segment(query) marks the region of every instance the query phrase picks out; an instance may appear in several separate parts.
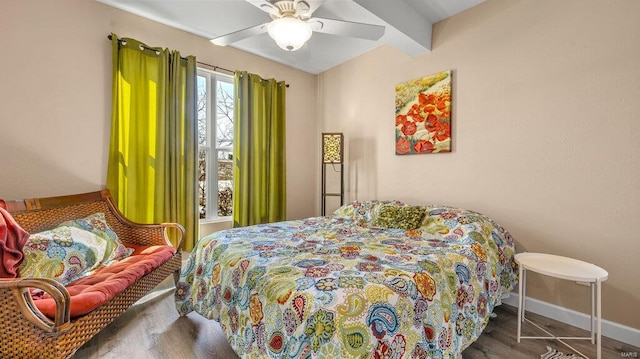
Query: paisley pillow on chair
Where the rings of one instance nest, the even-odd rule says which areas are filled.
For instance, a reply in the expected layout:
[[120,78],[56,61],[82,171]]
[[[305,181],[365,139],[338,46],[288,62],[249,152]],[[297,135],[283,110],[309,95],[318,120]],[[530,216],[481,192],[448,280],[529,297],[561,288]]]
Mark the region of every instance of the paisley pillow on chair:
[[19,269],[20,277],[44,277],[56,279],[64,285],[84,276],[94,269],[101,265],[107,254],[109,243],[102,237],[90,232],[76,227],[61,226],[50,230],[30,235],[23,249],[24,259]]
[[73,220],[61,223],[60,226],[76,227],[90,232],[101,237],[107,241],[106,255],[104,259],[104,263],[107,264],[112,261],[125,258],[131,255],[134,249],[125,247],[116,234],[109,226],[106,221],[104,213],[100,212],[91,215],[85,218]]

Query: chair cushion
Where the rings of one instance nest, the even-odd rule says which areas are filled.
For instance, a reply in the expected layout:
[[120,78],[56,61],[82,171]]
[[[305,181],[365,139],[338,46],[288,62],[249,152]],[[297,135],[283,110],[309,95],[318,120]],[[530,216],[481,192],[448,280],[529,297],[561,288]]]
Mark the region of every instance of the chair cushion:
[[[135,250],[129,257],[116,261],[109,265],[98,269],[94,273],[70,283],[66,287],[71,297],[70,314],[72,319],[86,314],[109,301],[129,287],[134,282],[169,260],[176,252],[175,248],[168,246],[129,246]],[[47,293],[32,296],[36,307],[49,318],[54,318],[55,312],[55,302]]]

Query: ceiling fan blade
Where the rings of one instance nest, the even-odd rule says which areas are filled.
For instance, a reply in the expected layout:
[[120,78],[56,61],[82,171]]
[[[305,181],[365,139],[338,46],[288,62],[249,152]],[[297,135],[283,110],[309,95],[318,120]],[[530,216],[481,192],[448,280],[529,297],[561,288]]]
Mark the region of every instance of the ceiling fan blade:
[[258,25],[240,30],[217,37],[210,40],[213,44],[221,46],[226,46],[230,44],[244,39],[253,36],[261,34],[267,32],[267,27],[268,23],[263,23],[265,24]]
[[294,12],[293,16],[296,17],[303,19],[305,18],[307,19],[311,17],[311,13],[309,4],[307,1],[303,0],[294,0],[293,3],[293,7],[295,10],[295,14]]
[[266,0],[245,0],[249,3],[253,5],[261,10],[266,12],[270,14],[271,15],[278,17],[278,18],[282,16],[279,9],[274,5],[270,2]]
[[341,36],[343,36],[373,40],[378,40],[384,34],[385,30],[384,26],[346,21],[323,18],[311,18],[307,20],[313,31]]
[[298,3],[300,2],[304,2],[302,9],[305,11],[300,13],[295,15],[303,19],[307,19],[311,18],[312,14],[322,5],[323,1],[321,0],[294,0],[295,6],[297,10],[299,7]]

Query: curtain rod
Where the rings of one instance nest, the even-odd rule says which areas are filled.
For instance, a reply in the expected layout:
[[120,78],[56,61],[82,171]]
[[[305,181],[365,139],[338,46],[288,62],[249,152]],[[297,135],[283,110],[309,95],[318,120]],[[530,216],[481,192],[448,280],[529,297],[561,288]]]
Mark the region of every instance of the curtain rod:
[[224,68],[219,66],[213,65],[208,64],[203,62],[197,61],[195,62],[200,65],[204,65],[212,68],[214,72],[215,71],[220,70],[227,72],[232,75],[236,74],[235,73],[235,71]]
[[[216,71],[220,70],[225,71],[232,75],[234,75],[236,72],[232,70],[226,69],[223,67],[207,64],[209,63],[198,61],[195,62],[199,64],[199,65],[203,65],[211,67],[214,70],[212,71]],[[141,44],[145,49],[150,50],[156,50],[154,48],[141,43]],[[108,36],[107,34],[107,39],[111,40],[111,34],[109,34]],[[289,87],[289,84],[285,83],[285,87]],[[120,39],[118,39],[118,41],[123,41]]]

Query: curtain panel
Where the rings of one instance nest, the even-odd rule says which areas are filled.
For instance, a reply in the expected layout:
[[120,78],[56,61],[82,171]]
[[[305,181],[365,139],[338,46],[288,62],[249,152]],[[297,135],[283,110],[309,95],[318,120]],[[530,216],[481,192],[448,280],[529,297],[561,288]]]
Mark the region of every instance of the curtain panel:
[[258,75],[237,71],[234,77],[235,91],[234,152],[233,227],[239,227],[286,220],[286,173],[285,128],[286,90],[284,81],[279,82],[274,79],[263,79]]
[[113,81],[111,133],[107,177],[107,186],[121,211],[130,220],[141,223],[175,222],[184,225],[186,232],[184,250],[191,250],[197,238],[197,203],[196,180],[197,157],[196,94],[196,60],[194,56],[182,58],[179,52],[160,48],[152,48],[136,40],[128,38],[118,39],[115,34],[111,34],[112,41]]

